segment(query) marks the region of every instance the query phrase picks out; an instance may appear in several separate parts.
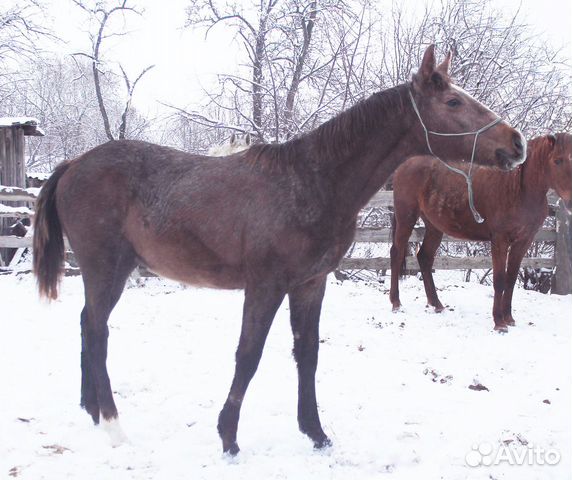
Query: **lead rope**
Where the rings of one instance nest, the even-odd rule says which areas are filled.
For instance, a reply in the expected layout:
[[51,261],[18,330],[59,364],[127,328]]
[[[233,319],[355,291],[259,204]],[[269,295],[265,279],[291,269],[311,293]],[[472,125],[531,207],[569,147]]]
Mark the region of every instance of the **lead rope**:
[[[446,133],[436,132],[428,130],[423,121],[415,101],[412,93],[410,89],[407,89],[415,112],[424,130],[426,141],[429,152],[450,170],[464,177],[467,184],[468,197],[469,207],[476,222],[480,224],[484,222],[484,219],[475,208],[472,181],[472,170],[477,142],[479,134],[489,129],[503,120],[499,117],[483,127],[473,132],[455,133]],[[472,151],[471,158],[469,165],[468,174],[462,170],[451,166],[434,153],[431,147],[429,139],[429,133],[440,136],[456,136],[475,135]]]

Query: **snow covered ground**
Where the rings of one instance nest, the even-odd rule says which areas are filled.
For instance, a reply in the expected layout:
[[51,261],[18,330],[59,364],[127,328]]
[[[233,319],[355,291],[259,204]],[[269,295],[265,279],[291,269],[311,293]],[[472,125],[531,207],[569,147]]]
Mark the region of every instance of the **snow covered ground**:
[[[320,359],[317,388],[322,421],[335,446],[323,452],[313,451],[310,441],[298,431],[296,420],[296,372],[292,357],[287,305],[283,305],[274,322],[258,372],[245,398],[238,438],[242,451],[236,459],[223,458],[216,428],[217,417],[230,385],[240,324],[242,293],[185,288],[157,279],[127,289],[111,317],[109,368],[123,427],[131,442],[113,449],[104,431],[93,426],[89,417],[79,407],[79,314],[83,301],[81,279],[66,278],[60,300],[49,305],[38,300],[32,276],[0,276],[2,307],[0,337],[0,478],[41,479],[304,479],[308,478],[349,479],[565,479],[571,476],[571,296],[561,298],[517,289],[514,302],[517,325],[506,336],[492,332],[492,288],[461,281],[461,273],[436,273],[442,301],[451,307],[439,315],[426,308],[422,283],[414,277],[402,282],[403,311],[393,314],[384,287],[330,281],[322,314]],[[471,467],[480,461],[497,465]],[[478,383],[489,390],[467,388]]]

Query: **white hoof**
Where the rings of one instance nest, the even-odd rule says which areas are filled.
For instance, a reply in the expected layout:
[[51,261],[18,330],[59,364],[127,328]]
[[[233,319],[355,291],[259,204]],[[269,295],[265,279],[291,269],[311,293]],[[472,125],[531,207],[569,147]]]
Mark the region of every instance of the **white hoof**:
[[111,443],[112,447],[117,447],[124,444],[129,443],[128,438],[124,432],[117,418],[113,418],[108,420],[102,419],[101,423],[101,427],[106,431],[109,436]]

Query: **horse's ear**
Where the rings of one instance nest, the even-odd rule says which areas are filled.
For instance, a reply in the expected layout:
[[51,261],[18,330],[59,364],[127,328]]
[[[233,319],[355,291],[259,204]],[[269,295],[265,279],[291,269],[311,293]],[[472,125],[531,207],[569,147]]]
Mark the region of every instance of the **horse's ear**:
[[251,142],[251,136],[249,132],[246,134],[245,141],[246,145],[249,146],[250,146]]
[[418,74],[424,81],[430,80],[431,76],[435,70],[435,44],[431,44],[426,50],[423,57],[421,65],[419,69]]
[[555,135],[553,134],[548,134],[546,138],[551,149],[554,148],[555,145],[557,140]]
[[234,145],[236,140],[236,136],[234,132],[231,134],[230,141],[230,145]]
[[443,74],[449,77],[449,73],[452,55],[452,51],[450,49],[444,60],[437,66],[436,70]]

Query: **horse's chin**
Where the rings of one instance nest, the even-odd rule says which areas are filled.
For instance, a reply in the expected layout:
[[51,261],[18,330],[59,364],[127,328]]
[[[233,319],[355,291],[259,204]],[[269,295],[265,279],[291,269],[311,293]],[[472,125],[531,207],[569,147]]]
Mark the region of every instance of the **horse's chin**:
[[505,149],[498,149],[495,151],[495,155],[498,168],[504,171],[508,171],[512,170],[516,168],[523,163],[526,159],[524,155],[516,155],[508,153]]

